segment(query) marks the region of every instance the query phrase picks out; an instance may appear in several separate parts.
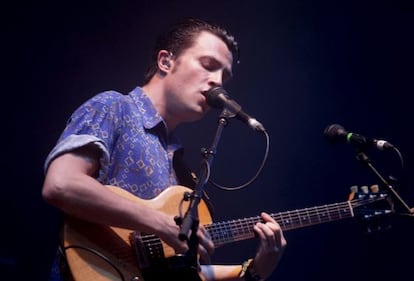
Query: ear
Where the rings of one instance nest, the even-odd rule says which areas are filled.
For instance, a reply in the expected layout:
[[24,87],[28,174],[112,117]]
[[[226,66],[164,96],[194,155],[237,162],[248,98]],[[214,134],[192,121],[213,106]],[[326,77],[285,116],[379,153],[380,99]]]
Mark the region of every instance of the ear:
[[172,58],[171,57],[171,53],[165,50],[161,50],[160,52],[159,50],[157,61],[159,70],[160,70],[165,73],[168,73],[170,70],[171,66],[171,62]]

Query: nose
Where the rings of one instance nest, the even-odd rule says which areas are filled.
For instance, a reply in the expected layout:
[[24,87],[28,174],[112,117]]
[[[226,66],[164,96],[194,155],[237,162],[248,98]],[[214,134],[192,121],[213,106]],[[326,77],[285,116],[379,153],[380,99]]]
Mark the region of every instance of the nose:
[[218,86],[222,86],[222,81],[223,83],[222,75],[223,77],[222,71],[215,71],[210,73],[209,82],[209,86],[213,87]]

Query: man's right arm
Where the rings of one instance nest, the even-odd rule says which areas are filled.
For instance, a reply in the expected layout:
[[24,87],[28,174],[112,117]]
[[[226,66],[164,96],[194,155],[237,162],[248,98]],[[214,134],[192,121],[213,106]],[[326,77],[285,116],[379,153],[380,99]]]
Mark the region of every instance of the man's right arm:
[[51,162],[47,170],[42,191],[42,195],[46,202],[60,209],[65,213],[91,222],[151,233],[155,234],[175,249],[183,252],[186,248],[186,244],[177,238],[179,229],[171,216],[150,208],[118,195],[113,192],[96,180],[94,176],[97,172],[99,168],[99,151],[92,149],[89,145],[67,153],[65,153],[59,156]]

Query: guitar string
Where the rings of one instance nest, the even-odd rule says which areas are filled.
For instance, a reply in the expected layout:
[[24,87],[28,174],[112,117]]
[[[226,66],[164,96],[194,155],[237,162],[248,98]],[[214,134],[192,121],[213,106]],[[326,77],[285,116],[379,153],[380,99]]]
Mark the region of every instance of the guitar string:
[[[324,221],[330,221],[352,216],[348,203],[336,203],[329,205],[309,208],[302,210],[296,210],[282,213],[270,214],[274,219],[284,226],[288,225],[293,226],[305,226],[314,224],[312,217],[317,218],[316,223],[321,223]],[[243,239],[246,235],[249,237],[254,235],[252,227],[255,223],[262,219],[258,216],[257,217],[234,220],[224,224],[219,223],[212,226],[209,230],[215,238],[221,242],[229,240],[234,240],[234,236],[239,237],[239,239]],[[327,217],[325,213],[329,213]],[[284,218],[288,216],[288,219]],[[246,223],[249,224],[247,227]]]
[[[331,204],[323,206],[307,208],[300,210],[271,214],[272,217],[288,230],[300,227],[347,218],[351,217],[354,215],[352,211],[355,207],[378,201],[378,198],[371,198],[367,199],[356,199],[352,201],[348,201],[344,202]],[[246,222],[253,224],[261,220],[258,215],[257,217],[231,221],[230,223],[224,224],[225,228],[225,232],[220,229],[222,225],[219,223],[211,228],[217,239],[222,239],[218,242],[234,241],[243,239],[246,237],[251,237],[254,235],[251,226],[246,227]],[[237,224],[242,225],[242,227],[238,227]],[[288,215],[289,219],[285,219]]]
[[[313,207],[285,212],[270,214],[277,221],[284,226],[288,225],[293,226],[305,226],[317,223],[327,222],[344,218],[352,217],[349,201],[340,203],[328,204],[323,206]],[[262,219],[258,216],[255,217],[246,218],[224,222],[213,223],[205,226],[212,236],[214,241],[220,242],[235,238],[233,234],[238,233],[242,235],[253,233],[252,226]],[[152,243],[153,246],[162,245],[161,241],[157,236],[150,234],[142,236],[142,238],[145,243]],[[366,199],[356,199],[351,202],[352,206],[358,206],[358,203],[367,201]],[[317,217],[317,221],[313,223],[312,219]],[[285,218],[288,215],[289,219]]]
[[[282,225],[286,227],[286,230],[309,225],[352,217],[351,207],[354,207],[365,204],[370,201],[373,202],[378,200],[376,199],[372,199],[368,200],[364,199],[354,199],[356,200],[346,202],[336,203],[318,207],[304,208],[306,209],[273,214],[270,215]],[[218,242],[234,241],[243,239],[246,237],[251,237],[253,233],[251,225],[261,220],[259,216],[257,217],[230,221],[229,223],[217,223],[211,226],[209,230],[217,240],[222,239]],[[246,226],[246,222],[251,224],[250,226]],[[284,218],[288,215],[289,219]],[[317,218],[316,221],[312,219]],[[291,226],[289,228],[285,226]],[[236,225],[238,224],[242,227]]]

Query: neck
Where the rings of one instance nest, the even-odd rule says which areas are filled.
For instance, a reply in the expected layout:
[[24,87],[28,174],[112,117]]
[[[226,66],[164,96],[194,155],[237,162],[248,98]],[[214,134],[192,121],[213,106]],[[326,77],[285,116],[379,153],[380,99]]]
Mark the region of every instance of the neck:
[[177,126],[180,123],[179,120],[175,120],[168,112],[168,106],[163,82],[161,84],[161,79],[155,75],[149,82],[142,87],[142,89],[149,98],[157,111],[161,116],[166,124],[167,128],[169,132],[173,131]]

